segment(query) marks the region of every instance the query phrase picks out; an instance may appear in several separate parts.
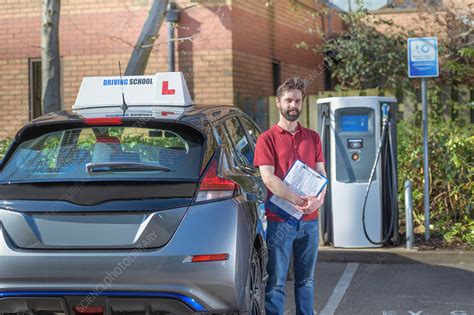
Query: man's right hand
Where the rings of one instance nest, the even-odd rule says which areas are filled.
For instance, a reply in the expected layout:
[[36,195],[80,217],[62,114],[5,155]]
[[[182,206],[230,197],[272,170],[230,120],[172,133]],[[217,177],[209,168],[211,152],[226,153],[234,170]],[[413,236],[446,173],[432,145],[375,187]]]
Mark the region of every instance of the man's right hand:
[[320,208],[324,202],[325,190],[323,192],[316,197],[314,196],[302,196],[301,198],[305,200],[306,201],[306,205],[301,207],[302,206],[296,206],[297,209],[305,213],[305,214],[309,214],[312,213]]
[[307,200],[304,199],[300,196],[294,193],[291,193],[291,198],[290,202],[299,207],[305,207],[307,204]]
[[290,202],[296,206],[303,207],[307,205],[307,201],[300,196],[291,191],[283,181],[278,177],[274,173],[274,166],[268,165],[259,166],[261,176],[263,181],[266,186],[273,194],[278,196]]

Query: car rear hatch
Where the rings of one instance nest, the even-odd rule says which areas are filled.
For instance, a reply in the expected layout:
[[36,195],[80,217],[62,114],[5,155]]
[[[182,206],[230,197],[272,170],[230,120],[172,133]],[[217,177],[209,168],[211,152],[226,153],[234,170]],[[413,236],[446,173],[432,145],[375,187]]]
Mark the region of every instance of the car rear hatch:
[[0,178],[0,222],[15,247],[27,249],[58,249],[62,250],[155,248],[165,245],[173,235],[195,195],[203,162],[206,138],[201,131],[184,122],[137,118],[89,120],[77,116],[66,121],[48,121],[29,125],[19,132],[1,165]]

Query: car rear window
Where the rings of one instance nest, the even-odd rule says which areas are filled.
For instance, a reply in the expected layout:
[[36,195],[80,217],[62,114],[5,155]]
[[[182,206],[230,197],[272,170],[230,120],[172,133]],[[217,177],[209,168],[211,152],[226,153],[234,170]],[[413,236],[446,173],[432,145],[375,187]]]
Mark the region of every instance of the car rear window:
[[91,180],[126,180],[181,179],[185,180],[197,179],[199,175],[202,147],[202,137],[197,137],[180,131],[122,126],[105,127],[77,128],[50,132],[24,142],[20,143],[0,174],[0,182],[26,182],[49,181]]

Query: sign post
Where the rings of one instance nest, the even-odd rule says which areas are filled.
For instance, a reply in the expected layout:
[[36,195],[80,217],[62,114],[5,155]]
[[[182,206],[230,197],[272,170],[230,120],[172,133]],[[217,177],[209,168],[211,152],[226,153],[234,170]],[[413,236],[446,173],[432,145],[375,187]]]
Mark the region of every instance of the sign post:
[[427,77],[438,77],[439,73],[438,56],[438,42],[436,37],[423,37],[421,38],[408,38],[407,44],[408,54],[408,68],[409,78],[421,78],[422,100],[423,134],[424,160],[424,202],[425,224],[425,240],[430,240],[430,226],[429,177],[428,122],[427,93]]

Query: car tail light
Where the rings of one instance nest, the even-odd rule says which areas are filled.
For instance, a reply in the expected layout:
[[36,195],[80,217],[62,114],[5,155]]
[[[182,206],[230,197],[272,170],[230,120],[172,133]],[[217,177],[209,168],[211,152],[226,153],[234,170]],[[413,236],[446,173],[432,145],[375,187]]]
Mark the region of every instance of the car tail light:
[[175,115],[175,113],[173,112],[167,111],[163,111],[162,110],[161,115],[165,117],[169,115]]
[[217,173],[217,159],[213,158],[211,161],[199,185],[198,192],[196,199],[196,202],[208,201],[218,199],[231,198],[234,196],[234,192],[238,189],[238,184],[231,180],[219,177]]
[[74,311],[76,314],[93,315],[102,315],[104,312],[104,308],[102,307],[88,307],[76,306],[75,308],[74,306]]
[[84,123],[88,125],[121,125],[123,122],[121,117],[98,117],[94,118],[86,118],[84,119]]
[[201,262],[220,261],[224,261],[229,259],[229,254],[211,254],[209,255],[198,255],[192,256],[191,262]]
[[120,144],[120,138],[116,136],[97,136],[96,139],[96,143],[103,143],[116,144]]

